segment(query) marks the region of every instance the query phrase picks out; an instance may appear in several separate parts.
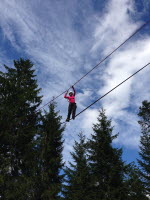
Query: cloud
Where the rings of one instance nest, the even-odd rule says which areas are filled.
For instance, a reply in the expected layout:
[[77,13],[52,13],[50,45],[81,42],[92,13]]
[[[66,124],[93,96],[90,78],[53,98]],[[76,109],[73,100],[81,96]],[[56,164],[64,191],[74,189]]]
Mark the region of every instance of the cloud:
[[[133,78],[129,80],[110,94],[101,100],[103,101],[97,103],[97,109],[101,106],[105,108],[107,116],[112,119],[112,123],[115,127],[114,131],[118,132],[120,133],[118,139],[114,142],[125,146],[129,148],[138,148],[140,135],[140,127],[137,122],[138,121],[137,112],[138,114],[138,109],[144,99],[149,99],[150,90],[149,85],[149,73],[148,75],[149,66]],[[103,87],[99,87],[98,95],[101,96],[103,95],[147,63],[150,62],[149,58],[150,44],[150,37],[144,33],[144,36],[135,38],[129,42],[108,60],[103,67],[104,68],[103,75],[98,77],[100,82],[103,81]],[[95,52],[100,50],[105,46],[106,47],[101,54],[107,54],[113,48],[117,46],[133,32],[141,23],[140,21],[136,23],[132,20],[130,12],[134,12],[134,4],[127,0],[120,2],[113,0],[109,2],[107,9],[106,7],[107,12],[97,20],[101,21],[96,25],[94,34],[95,42],[90,51]],[[83,118],[83,125],[87,133],[92,132],[91,124],[96,122],[95,116],[97,115],[94,108],[84,112],[86,113]]]
[[[118,142],[126,145],[125,139],[121,138],[126,136],[126,142],[132,140],[137,137],[137,141],[139,141],[139,127],[136,126],[137,120],[138,120],[136,116],[138,111],[138,108],[144,99],[149,99],[150,90],[148,86],[149,84],[149,74],[148,76],[149,65],[148,67],[128,81],[122,85],[110,94],[104,98],[102,104],[107,110],[107,115],[112,118],[116,123],[118,127],[119,125],[118,120],[125,121],[126,126],[128,130],[122,131],[122,127],[121,125],[120,130],[124,136],[120,136],[120,140]],[[150,38],[148,39],[139,40],[133,43],[131,43],[125,50],[121,51],[110,60],[107,67],[103,78],[105,85],[98,93],[102,95],[114,87],[125,79],[133,73],[142,67],[150,61],[149,58],[150,42]],[[131,142],[130,145],[138,145],[138,142],[134,143]],[[130,139],[127,132],[130,132],[131,136],[130,135]],[[133,128],[130,127],[137,127]]]
[[[106,1],[104,8],[101,8],[100,12],[94,10],[93,1],[76,0],[72,1],[68,0],[64,1],[33,0],[33,1],[6,0],[0,3],[0,26],[5,39],[9,41],[18,54],[22,54],[26,57],[29,57],[35,63],[35,67],[39,84],[42,88],[43,100],[43,104],[51,100],[51,96],[56,96],[61,93],[70,86],[97,63],[98,61],[109,53],[122,42],[141,25],[142,20],[135,21],[133,17],[136,13],[134,1],[125,0],[121,1],[113,0]],[[137,112],[143,98],[148,98],[149,90],[148,84],[149,80],[147,69],[126,83],[89,109],[77,117],[77,119],[68,123],[64,136],[65,140],[64,149],[64,155],[66,160],[71,159],[68,153],[72,148],[73,143],[80,131],[82,131],[89,137],[92,130],[92,123],[95,123],[98,113],[98,109],[103,106],[107,110],[107,115],[111,118],[116,131],[120,131],[120,135],[117,141],[120,144],[136,148],[139,140],[139,127],[136,123],[137,119]],[[139,38],[139,34],[119,50],[97,69],[90,74],[78,84],[76,85],[77,93],[77,101],[78,105],[77,112],[79,112],[95,100],[113,87],[139,68],[148,62],[150,46],[150,40],[149,36],[145,34]],[[59,109],[64,121],[67,114],[67,103],[65,98],[61,97],[57,100]],[[6,63],[10,59],[9,53],[1,52],[2,62]]]
[[140,22],[135,23],[131,16],[134,12],[134,6],[133,1],[127,0],[120,1],[114,0],[110,0],[112,1],[108,1],[107,8],[106,6],[104,15],[99,18],[97,18],[97,22],[94,33],[95,43],[92,48],[91,51],[95,53],[97,51],[101,49],[105,46],[104,50],[102,53],[105,55],[109,53],[122,42],[130,35],[135,31],[138,26],[139,26]]

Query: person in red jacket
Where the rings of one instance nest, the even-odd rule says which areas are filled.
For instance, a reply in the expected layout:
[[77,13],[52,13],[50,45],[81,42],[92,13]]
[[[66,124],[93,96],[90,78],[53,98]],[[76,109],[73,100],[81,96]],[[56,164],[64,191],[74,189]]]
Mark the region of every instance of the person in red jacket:
[[72,85],[73,92],[71,91],[69,92],[69,96],[67,96],[68,90],[64,96],[64,98],[68,99],[69,103],[68,110],[68,115],[66,121],[69,122],[71,114],[72,114],[72,119],[75,119],[76,110],[77,106],[75,102],[75,98],[76,92],[73,86]]

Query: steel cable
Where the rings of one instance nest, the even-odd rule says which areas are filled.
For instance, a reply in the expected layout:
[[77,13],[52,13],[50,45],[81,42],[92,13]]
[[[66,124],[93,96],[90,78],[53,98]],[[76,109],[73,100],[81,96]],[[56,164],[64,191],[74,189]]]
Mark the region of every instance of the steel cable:
[[[149,65],[150,63],[147,64],[134,73],[123,81],[109,91],[99,98],[84,109],[78,113],[75,117],[77,117],[78,116],[86,110],[99,101],[110,93],[117,88],[128,80],[141,71]],[[64,122],[61,124],[65,123],[67,122]],[[72,120],[71,118],[70,120]]]
[[[78,83],[90,73],[102,63],[115,52],[129,40],[135,35],[148,24],[150,23],[150,20],[149,20],[141,26],[133,33],[122,43],[109,54],[104,58],[90,70],[83,76],[72,85],[74,86]],[[70,86],[70,88],[66,90],[57,96],[55,97],[47,103],[43,105],[43,106],[38,109],[37,109],[36,113],[37,112],[43,108],[47,105],[49,104],[56,99],[62,95],[71,88]]]

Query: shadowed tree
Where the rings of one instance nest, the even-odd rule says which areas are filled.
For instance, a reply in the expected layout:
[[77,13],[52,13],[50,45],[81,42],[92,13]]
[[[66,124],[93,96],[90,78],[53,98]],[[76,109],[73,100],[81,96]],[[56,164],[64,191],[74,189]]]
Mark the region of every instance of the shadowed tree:
[[148,199],[145,194],[145,189],[141,180],[140,181],[140,176],[139,169],[135,166],[136,165],[132,163],[128,165],[128,169],[126,175],[125,184],[124,182],[125,186],[125,189],[127,190],[125,190],[127,194],[126,200],[148,200]]
[[81,132],[79,135],[79,142],[75,141],[75,144],[73,148],[74,150],[71,154],[71,155],[73,159],[74,163],[69,162],[70,166],[71,167],[66,167],[65,171],[66,179],[65,178],[66,183],[65,183],[63,192],[64,198],[66,200],[78,200],[85,199],[83,200],[88,200],[92,199],[90,197],[91,192],[90,189],[90,177],[89,168],[87,160],[87,154],[86,156],[87,150],[87,145],[85,142],[85,137]]
[[139,156],[140,154],[140,159],[138,159],[138,163],[140,167],[140,174],[142,179],[141,179],[145,187],[147,194],[150,195],[150,102],[146,101],[143,101],[142,105],[139,109],[139,114],[138,114],[140,118],[139,124],[141,125],[141,132],[142,134],[140,140],[140,149]]
[[62,190],[62,184],[63,178],[62,169],[64,165],[62,156],[63,144],[62,134],[64,130],[65,127],[61,125],[61,118],[55,110],[55,103],[51,103],[49,107],[49,111],[45,113],[43,117],[42,115],[42,123],[40,133],[40,141],[41,139],[40,146],[40,176],[41,184],[39,184],[39,188],[38,189],[39,193],[36,199],[51,200],[56,200],[60,199],[60,194]]
[[92,138],[89,142],[89,159],[91,170],[93,184],[92,191],[92,199],[95,200],[99,199],[104,200],[118,200],[125,199],[126,194],[124,192],[123,180],[124,178],[124,164],[121,157],[122,155],[122,150],[113,147],[112,144],[113,140],[118,136],[112,134],[113,128],[111,125],[111,120],[108,120],[105,114],[105,110],[101,110],[99,114],[98,121],[93,127],[94,134],[92,134]]
[[36,113],[36,108],[40,105],[41,101],[41,96],[39,96],[39,91],[36,79],[34,74],[33,65],[30,60],[25,60],[21,59],[17,61],[14,61],[14,68],[10,68],[5,65],[5,73],[0,72],[0,137],[0,177],[1,199],[10,199],[14,200],[19,199],[28,199],[30,195],[31,197],[33,192],[32,185],[32,180],[33,170],[35,165],[34,160],[34,137],[36,133],[38,121],[38,113]]

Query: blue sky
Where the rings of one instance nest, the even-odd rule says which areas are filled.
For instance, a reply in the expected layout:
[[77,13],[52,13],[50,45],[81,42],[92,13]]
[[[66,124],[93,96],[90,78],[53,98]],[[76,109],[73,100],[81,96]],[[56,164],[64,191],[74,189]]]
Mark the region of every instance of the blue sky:
[[[35,65],[36,72],[39,85],[42,89],[43,100],[43,104],[47,103],[52,97],[57,95],[69,87],[103,58],[120,44],[140,26],[145,22],[150,19],[150,2],[146,0],[73,0],[43,0],[4,0],[0,2],[0,70],[4,71],[3,64],[13,66],[13,59],[26,58],[30,58]],[[150,70],[148,66],[147,68],[103,99],[67,125],[64,135],[65,140],[64,149],[64,160],[68,161],[71,158],[69,153],[72,149],[74,141],[78,139],[77,135],[81,130],[88,138],[92,132],[92,124],[96,122],[98,111],[101,107],[105,108],[107,116],[112,119],[112,124],[114,127],[114,133],[119,133],[119,137],[114,141],[114,145],[118,147],[122,147],[124,151],[123,157],[128,163],[137,159],[139,147],[140,128],[137,122],[138,120],[137,113],[142,101],[150,98]],[[97,69],[76,85],[78,112],[83,109],[99,97],[104,94],[120,82],[150,61],[150,25],[148,25],[114,54]],[[66,119],[68,102],[62,96],[57,101],[58,109],[64,120]]]

